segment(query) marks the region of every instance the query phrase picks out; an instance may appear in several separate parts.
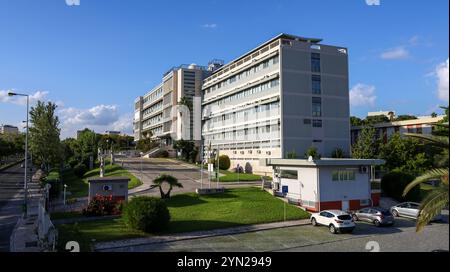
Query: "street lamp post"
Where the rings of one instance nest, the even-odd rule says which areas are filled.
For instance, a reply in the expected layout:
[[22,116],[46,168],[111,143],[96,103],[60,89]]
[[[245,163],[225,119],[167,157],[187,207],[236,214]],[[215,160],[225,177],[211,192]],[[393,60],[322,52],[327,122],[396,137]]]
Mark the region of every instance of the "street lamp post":
[[27,215],[27,188],[28,190],[27,182],[27,178],[28,158],[28,130],[29,124],[28,126],[29,120],[29,95],[25,94],[22,94],[10,92],[9,91],[8,96],[22,96],[26,97],[27,101],[27,106],[26,125],[26,129],[25,150],[25,155],[24,176],[24,202],[23,206],[24,212],[24,216],[26,219]]

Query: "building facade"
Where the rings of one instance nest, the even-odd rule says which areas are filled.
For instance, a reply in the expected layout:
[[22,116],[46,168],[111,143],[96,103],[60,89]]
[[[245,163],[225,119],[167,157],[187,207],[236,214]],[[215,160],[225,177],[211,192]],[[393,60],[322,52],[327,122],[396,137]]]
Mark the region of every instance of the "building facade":
[[7,134],[5,133],[18,134],[19,132],[19,131],[18,127],[13,126],[9,125],[1,125],[0,128],[0,134]]
[[348,155],[350,151],[349,94],[348,77],[348,57],[346,48],[320,44],[321,39],[305,38],[284,34],[280,34],[217,70],[203,81],[202,120],[202,134],[204,145],[219,149],[221,154],[229,155],[233,167],[240,166],[256,173],[264,173],[268,174],[272,171],[270,167],[259,165],[259,158],[285,158],[291,153],[302,159],[308,147],[315,146],[323,157],[330,156],[333,150],[340,148]]
[[[201,88],[203,79],[210,73],[206,67],[193,64],[174,67],[164,74],[161,83],[155,87],[145,95],[135,99],[134,130],[134,137],[136,141],[150,137],[160,140],[162,145],[169,146],[176,140],[183,139],[201,141],[200,122],[200,116],[195,121],[194,114],[200,115]],[[184,101],[185,106],[189,107],[189,112],[184,112],[180,104]]]
[[[389,137],[395,133],[399,133],[402,134],[407,133],[430,134],[433,132],[434,125],[439,122],[442,121],[445,115],[440,115],[442,116],[432,117],[429,116],[419,117],[416,119],[400,121],[396,121],[384,123],[374,124],[373,127],[375,128],[377,137],[381,139],[385,143],[388,141]],[[365,126],[352,126],[351,129],[351,140],[352,144],[356,143],[359,135],[364,127]]]
[[286,159],[266,159],[261,161],[261,164],[272,167],[273,171],[273,184],[272,188],[275,195],[286,197],[290,202],[301,206],[310,211],[320,211],[328,209],[349,210],[357,210],[364,207],[374,206],[378,206],[380,196],[379,192],[373,191],[371,187],[371,181],[374,166],[385,164],[383,160],[345,159],[298,160]]

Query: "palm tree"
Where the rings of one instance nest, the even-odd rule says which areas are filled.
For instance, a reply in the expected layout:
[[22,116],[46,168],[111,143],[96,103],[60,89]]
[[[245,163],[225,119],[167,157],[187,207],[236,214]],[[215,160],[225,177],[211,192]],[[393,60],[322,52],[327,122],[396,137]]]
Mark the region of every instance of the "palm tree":
[[[410,183],[405,189],[403,195],[404,196],[413,188],[427,181],[439,179],[441,182],[438,186],[433,188],[422,201],[420,207],[419,216],[417,220],[416,229],[417,232],[421,231],[435,216],[439,214],[444,207],[448,206],[449,200],[449,176],[448,159],[444,162],[438,163],[442,167],[429,170]],[[405,134],[408,136],[421,139],[427,142],[431,145],[443,149],[443,154],[448,154],[449,144],[448,132],[446,136],[427,135],[415,134]],[[446,124],[439,125],[448,128],[448,123]]]
[[[154,179],[153,182],[154,184],[158,186],[160,191],[161,197],[161,199],[166,199],[170,198],[170,194],[174,186],[179,188],[183,188],[183,186],[178,180],[178,179],[170,175],[166,174],[161,174],[161,175]],[[166,194],[162,189],[162,185],[163,183],[167,183],[170,187]]]

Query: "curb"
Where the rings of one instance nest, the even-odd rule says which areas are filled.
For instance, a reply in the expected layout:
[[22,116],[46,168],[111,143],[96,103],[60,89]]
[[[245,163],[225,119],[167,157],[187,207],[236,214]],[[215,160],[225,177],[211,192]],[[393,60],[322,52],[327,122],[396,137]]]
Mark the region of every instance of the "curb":
[[10,252],[16,252],[16,247],[15,240],[16,240],[15,238],[18,227],[21,225],[24,219],[24,214],[22,214],[19,218],[10,236]]
[[[212,237],[228,235],[247,233],[268,230],[291,227],[310,225],[309,219],[304,219],[300,220],[280,222],[282,223],[276,222],[263,224],[233,227],[231,228],[202,231],[201,231],[182,233],[175,234],[170,236],[166,236],[141,238],[126,240],[122,240],[125,245],[112,245],[115,243],[120,243],[121,241],[103,242],[93,246],[94,251],[105,251],[113,249],[127,248],[129,247],[156,244],[189,240],[193,240]],[[195,235],[196,233],[200,233],[202,232],[206,234]],[[192,236],[188,236],[191,233]],[[110,246],[107,244],[113,244]]]

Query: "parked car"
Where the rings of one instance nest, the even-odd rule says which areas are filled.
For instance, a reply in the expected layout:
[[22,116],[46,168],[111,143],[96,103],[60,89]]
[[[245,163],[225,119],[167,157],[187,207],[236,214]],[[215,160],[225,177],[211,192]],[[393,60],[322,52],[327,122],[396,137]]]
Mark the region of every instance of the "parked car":
[[[390,210],[394,217],[406,217],[416,219],[419,215],[419,209],[420,205],[419,203],[411,202],[405,202],[394,206],[390,208]],[[438,215],[431,221],[441,221],[442,219],[442,215]]]
[[325,210],[318,213],[313,213],[310,219],[313,226],[322,225],[327,226],[330,232],[334,234],[338,232],[351,232],[355,229],[355,224],[353,220],[351,215],[345,212],[338,210]]
[[382,225],[393,225],[394,223],[394,217],[389,210],[382,209],[382,208],[375,207],[372,207],[368,208],[364,208],[357,211],[352,214],[352,218],[356,221],[364,221],[372,223],[376,226],[378,227]]

